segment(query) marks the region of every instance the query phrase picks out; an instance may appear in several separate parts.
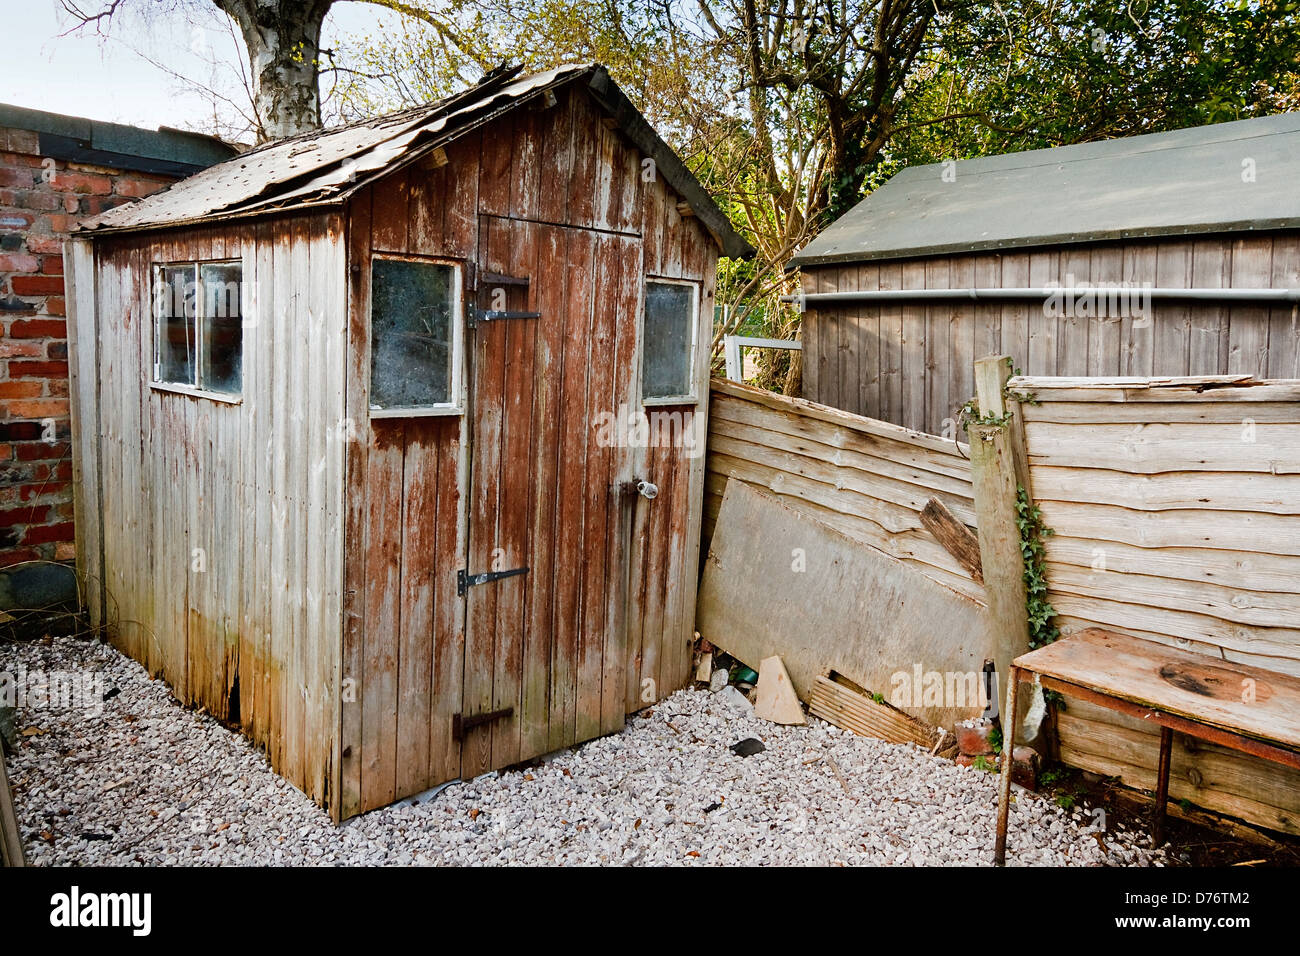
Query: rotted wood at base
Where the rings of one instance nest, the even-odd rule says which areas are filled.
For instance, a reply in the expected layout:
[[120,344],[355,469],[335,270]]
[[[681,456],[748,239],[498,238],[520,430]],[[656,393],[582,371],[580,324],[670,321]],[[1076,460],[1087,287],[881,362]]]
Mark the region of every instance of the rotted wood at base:
[[0,753],[0,864],[6,867],[21,867],[26,865],[23,847],[2,753]]

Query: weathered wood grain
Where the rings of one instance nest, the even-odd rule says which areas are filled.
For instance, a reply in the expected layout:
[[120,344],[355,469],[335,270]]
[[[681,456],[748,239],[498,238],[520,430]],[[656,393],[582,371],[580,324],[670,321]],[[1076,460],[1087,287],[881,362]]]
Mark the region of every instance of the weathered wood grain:
[[702,636],[752,667],[768,656],[781,656],[797,693],[805,700],[816,678],[832,669],[872,692],[881,693],[906,712],[938,727],[978,714],[980,707],[956,706],[954,701],[894,700],[895,688],[910,687],[913,673],[975,674],[993,649],[984,608],[881,553],[787,507],[772,497],[735,480],[729,482],[703,575],[696,621]]

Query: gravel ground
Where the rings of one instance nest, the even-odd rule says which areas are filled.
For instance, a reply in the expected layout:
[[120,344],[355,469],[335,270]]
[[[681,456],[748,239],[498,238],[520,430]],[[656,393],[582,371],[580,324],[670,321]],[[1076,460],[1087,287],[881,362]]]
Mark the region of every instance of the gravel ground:
[[[629,722],[624,732],[555,754],[533,767],[451,785],[434,796],[373,812],[335,828],[319,808],[272,772],[264,758],[243,738],[202,713],[184,710],[142,667],[104,644],[58,637],[48,642],[0,646],[0,671],[94,670],[111,696],[97,717],[80,710],[19,709],[16,725],[24,734],[9,771],[30,862],[41,865],[280,864],[649,864],[970,865],[991,861],[997,777],[904,747],[853,735],[813,719],[808,727],[778,728],[706,691],[681,691]],[[1128,831],[1098,833],[1083,808],[1069,813],[1037,795],[1021,793],[1012,810],[1009,863],[1045,865],[1162,865],[1165,856],[1138,845],[1144,835]],[[767,749],[746,759],[729,752],[730,745],[746,737],[760,738]]]

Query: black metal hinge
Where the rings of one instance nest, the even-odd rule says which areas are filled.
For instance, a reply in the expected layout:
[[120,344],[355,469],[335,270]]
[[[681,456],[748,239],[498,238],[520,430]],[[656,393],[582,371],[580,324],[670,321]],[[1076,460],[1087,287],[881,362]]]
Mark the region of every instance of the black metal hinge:
[[513,706],[502,709],[476,715],[467,716],[457,713],[452,715],[452,735],[454,740],[459,741],[463,740],[465,733],[477,726],[497,720],[513,716]]
[[470,311],[469,323],[472,327],[487,322],[513,319],[532,319],[541,317],[541,312],[519,311],[485,310],[474,308]]
[[457,594],[463,596],[471,587],[526,573],[530,570],[527,566],[510,570],[487,572],[472,575],[465,569],[457,570]]

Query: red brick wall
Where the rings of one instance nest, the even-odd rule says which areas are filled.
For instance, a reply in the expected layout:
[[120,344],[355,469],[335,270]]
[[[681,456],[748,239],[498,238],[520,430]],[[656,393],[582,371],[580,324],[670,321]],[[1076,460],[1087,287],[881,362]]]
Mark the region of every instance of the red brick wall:
[[40,156],[36,132],[0,128],[0,567],[35,558],[72,559],[74,534],[69,436],[68,361],[62,254],[62,240],[78,219],[152,193],[174,180],[140,173],[64,162]]

